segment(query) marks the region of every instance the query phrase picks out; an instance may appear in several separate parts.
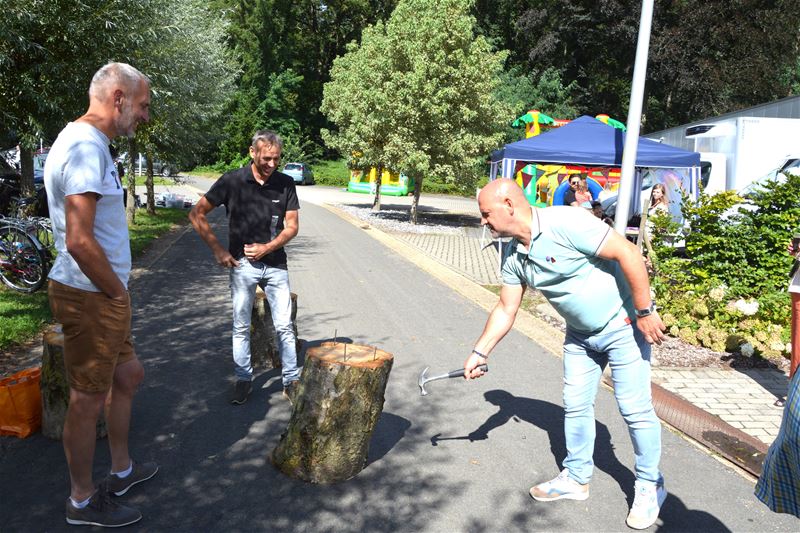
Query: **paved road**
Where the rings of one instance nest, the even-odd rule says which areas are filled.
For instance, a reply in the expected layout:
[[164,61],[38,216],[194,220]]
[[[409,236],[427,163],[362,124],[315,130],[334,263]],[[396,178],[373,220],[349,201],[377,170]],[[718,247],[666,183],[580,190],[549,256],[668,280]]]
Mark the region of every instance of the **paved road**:
[[[193,232],[188,232],[132,285],[136,345],[148,373],[135,407],[131,446],[140,460],[157,460],[163,467],[158,477],[123,497],[144,512],[141,530],[398,531],[625,531],[624,521],[632,496],[632,447],[610,392],[601,388],[597,401],[597,467],[590,498],[584,502],[538,503],[526,494],[532,484],[554,476],[564,455],[560,360],[515,331],[494,352],[489,375],[476,382],[449,381],[430,384],[427,398],[418,396],[417,377],[424,365],[438,371],[458,367],[483,326],[486,312],[371,238],[369,232],[347,223],[325,209],[304,200],[301,213],[301,234],[289,246],[292,289],[299,294],[298,331],[309,344],[338,337],[375,345],[396,355],[383,413],[372,441],[368,466],[352,480],[332,486],[315,486],[288,479],[271,467],[266,458],[286,426],[291,411],[281,396],[281,381],[275,372],[258,375],[252,400],[239,408],[226,402],[231,372],[227,276]],[[797,531],[797,519],[772,514],[752,496],[753,483],[679,437],[665,430],[663,468],[669,493],[656,529],[672,531]],[[68,477],[60,444],[39,436],[9,442],[0,460],[0,531],[64,530],[63,509]],[[105,442],[100,443],[96,468],[98,477],[109,463]],[[225,224],[216,211],[215,220],[222,232]]]

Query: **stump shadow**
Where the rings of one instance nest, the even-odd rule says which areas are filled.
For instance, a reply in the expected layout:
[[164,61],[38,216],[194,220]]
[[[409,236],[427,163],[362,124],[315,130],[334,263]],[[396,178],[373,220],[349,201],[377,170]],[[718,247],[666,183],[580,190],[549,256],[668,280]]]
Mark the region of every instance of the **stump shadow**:
[[385,412],[382,412],[374,430],[370,443],[367,460],[365,468],[374,463],[380,460],[394,448],[402,439],[412,424],[409,420],[400,416]]
[[[497,406],[499,410],[478,427],[467,435],[452,437],[442,437],[438,434],[431,437],[431,445],[438,446],[441,441],[454,440],[467,440],[471,442],[489,439],[489,433],[510,421],[519,422],[526,422],[545,431],[550,441],[550,450],[557,470],[561,470],[561,465],[567,454],[564,432],[564,412],[563,407],[545,401],[516,396],[504,390],[491,390],[484,393],[486,401]],[[630,502],[632,502],[635,477],[632,471],[618,460],[614,451],[614,447],[608,427],[596,420],[595,450],[593,456],[595,467],[606,473],[616,481]]]

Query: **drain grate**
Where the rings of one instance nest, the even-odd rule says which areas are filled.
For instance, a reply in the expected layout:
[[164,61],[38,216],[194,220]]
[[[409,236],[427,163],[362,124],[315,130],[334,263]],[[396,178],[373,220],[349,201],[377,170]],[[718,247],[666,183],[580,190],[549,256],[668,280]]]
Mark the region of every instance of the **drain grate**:
[[[652,383],[652,397],[655,410],[659,418],[668,424],[757,477],[761,474],[768,446],[759,440],[732,426],[720,418],[707,412],[675,394],[654,383]],[[604,376],[604,383],[613,388],[612,381]]]

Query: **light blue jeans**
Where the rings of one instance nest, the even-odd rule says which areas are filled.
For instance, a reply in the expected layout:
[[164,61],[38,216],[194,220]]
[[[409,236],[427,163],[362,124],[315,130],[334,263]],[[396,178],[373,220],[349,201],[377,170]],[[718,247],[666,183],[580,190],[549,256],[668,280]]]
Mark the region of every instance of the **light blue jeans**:
[[230,284],[233,307],[233,356],[236,379],[250,381],[253,377],[250,342],[252,309],[257,285],[261,286],[267,298],[278,340],[278,346],[282,363],[282,378],[284,386],[298,378],[297,357],[295,345],[296,340],[291,321],[291,297],[288,270],[273,268],[257,261],[249,261],[245,258],[240,258],[238,267],[230,269]]
[[645,340],[635,324],[627,324],[618,317],[598,333],[587,335],[571,331],[568,327],[563,349],[564,381],[565,435],[567,456],[562,466],[567,469],[571,478],[582,484],[588,483],[592,476],[595,439],[595,425],[594,406],[598,387],[605,365],[610,364],[615,397],[621,414],[626,422],[635,453],[635,475],[637,480],[655,483],[660,478],[659,465],[661,450],[661,427],[652,404],[650,373],[650,346]]

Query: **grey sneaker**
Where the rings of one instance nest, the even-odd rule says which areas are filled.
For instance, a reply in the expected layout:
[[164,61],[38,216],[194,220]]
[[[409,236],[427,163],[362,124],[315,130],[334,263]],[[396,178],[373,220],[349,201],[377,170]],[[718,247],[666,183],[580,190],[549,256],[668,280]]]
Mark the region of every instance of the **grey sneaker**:
[[235,383],[232,398],[231,403],[235,404],[240,405],[246,402],[252,390],[252,385],[251,381],[244,380],[240,380]]
[[296,398],[299,386],[299,380],[295,380],[290,382],[285,386],[284,386],[282,395],[284,399],[289,401],[290,405],[294,405]]
[[115,474],[110,474],[107,479],[108,492],[118,496],[122,496],[133,486],[139,483],[154,477],[158,470],[158,465],[154,462],[143,463],[141,464],[132,460],[132,470],[130,474],[124,478],[121,478]]
[[66,523],[73,525],[91,525],[103,527],[122,527],[139,521],[143,517],[137,509],[122,505],[112,500],[104,483],[102,483],[90,500],[88,505],[81,509],[75,508],[68,497],[66,504]]

